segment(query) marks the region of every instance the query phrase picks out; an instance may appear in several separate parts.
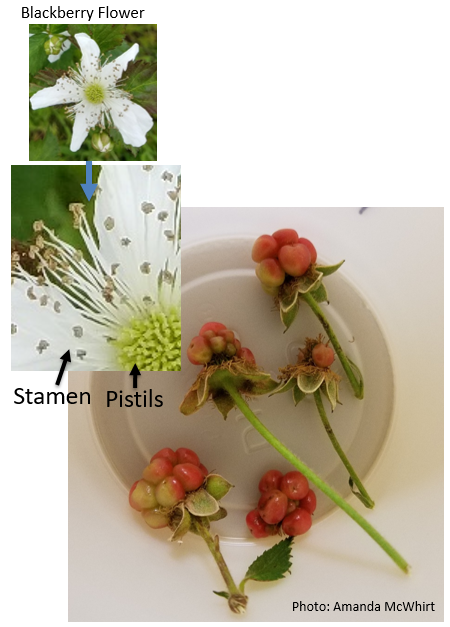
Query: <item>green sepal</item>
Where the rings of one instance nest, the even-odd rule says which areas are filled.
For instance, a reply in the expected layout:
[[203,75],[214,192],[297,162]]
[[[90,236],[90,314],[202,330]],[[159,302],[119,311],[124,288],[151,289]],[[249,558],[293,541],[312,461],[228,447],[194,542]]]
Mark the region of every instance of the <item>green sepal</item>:
[[217,500],[224,498],[231,488],[236,487],[219,474],[209,474],[206,478],[206,482],[205,487],[206,491]]
[[228,393],[222,390],[218,390],[212,394],[212,399],[217,408],[223,416],[224,419],[226,419],[228,414],[236,405],[234,400],[230,397]]
[[372,510],[375,504],[371,499],[368,499],[357,490],[354,488],[354,484],[353,480],[350,476],[349,479],[349,485],[353,494],[364,504],[364,506]]
[[283,294],[279,301],[280,305],[280,310],[286,313],[290,311],[297,304],[298,296],[298,291],[294,291],[288,294]]
[[360,393],[358,397],[359,399],[363,399],[364,395],[364,382],[362,374],[360,370],[356,364],[347,356],[347,359],[351,367],[353,372],[355,375],[359,380],[360,389]]
[[317,303],[325,302],[329,302],[328,300],[328,296],[327,291],[325,286],[322,281],[315,289],[311,291],[311,295],[315,299]]
[[182,402],[179,408],[180,412],[185,415],[190,415],[196,412],[200,407],[198,400],[197,390],[189,390]]
[[296,381],[296,384],[293,389],[293,397],[295,406],[297,406],[306,396],[306,395],[298,386]]
[[285,327],[285,332],[287,331],[294,321],[298,313],[299,309],[299,305],[298,298],[296,298],[295,306],[288,311],[283,311],[280,306],[280,314],[281,320]]
[[312,276],[309,274],[297,278],[295,283],[296,287],[296,291],[300,294],[304,294],[310,292],[318,287],[322,278],[323,274],[316,269],[312,274]]
[[220,520],[226,517],[227,516],[227,512],[225,508],[221,507],[219,507],[219,511],[214,514],[210,516],[208,516],[208,520],[211,522],[215,522]]
[[207,401],[209,394],[209,387],[208,382],[209,376],[206,376],[201,378],[197,390],[198,406],[200,407]]
[[250,580],[261,581],[274,581],[284,578],[286,573],[290,573],[292,553],[292,547],[293,537],[288,537],[264,552],[262,555],[258,556],[248,569],[244,578],[240,584],[239,589],[243,592],[246,581]]
[[226,599],[229,599],[230,596],[228,592],[224,591],[214,591],[213,589],[213,593],[217,595]]
[[311,394],[315,392],[321,385],[325,377],[325,373],[318,370],[311,374],[302,373],[298,376],[297,381],[298,386],[303,393],[307,394]]
[[338,399],[338,384],[335,379],[327,380],[325,379],[320,388],[323,393],[329,401],[331,406],[332,412],[335,410]]
[[172,542],[177,542],[181,543],[184,535],[190,530],[191,524],[191,517],[188,511],[184,506],[184,503],[182,503],[177,507],[181,512],[181,516],[180,520],[178,524],[174,530],[172,535],[168,540]]
[[245,375],[245,385],[241,389],[244,393],[252,395],[261,395],[266,394],[271,392],[278,386],[278,382],[272,379],[270,374],[266,373],[259,373],[257,374],[249,374]]
[[208,493],[205,489],[201,488],[188,494],[184,502],[186,507],[192,515],[201,517],[210,516],[219,511],[219,505],[215,498]]
[[291,389],[296,385],[296,378],[292,377],[286,381],[282,381],[278,386],[270,395],[271,396],[289,391]]
[[338,270],[343,264],[345,260],[342,260],[342,261],[336,264],[327,266],[316,266],[316,270],[321,273],[325,276],[328,276],[332,274]]

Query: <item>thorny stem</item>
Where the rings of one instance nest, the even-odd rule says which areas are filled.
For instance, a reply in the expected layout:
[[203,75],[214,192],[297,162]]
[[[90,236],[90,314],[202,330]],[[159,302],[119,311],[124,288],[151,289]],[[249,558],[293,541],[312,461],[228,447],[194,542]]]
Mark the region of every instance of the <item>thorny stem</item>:
[[314,397],[319,414],[328,436],[334,448],[338,454],[345,467],[349,473],[351,478],[361,493],[362,499],[360,498],[365,506],[371,509],[373,508],[375,504],[365,489],[356,472],[350,463],[339,443],[328,420],[321,396],[320,390],[316,390],[314,393]]
[[381,534],[362,516],[350,505],[329,485],[317,475],[267,429],[252,411],[240,394],[235,385],[230,375],[227,371],[221,370],[221,383],[224,390],[227,391],[243,414],[257,431],[288,461],[301,472],[357,523],[391,558],[405,573],[409,573],[409,566],[407,562]]
[[218,536],[213,537],[207,527],[196,517],[192,517],[192,523],[195,529],[198,533],[205,541],[218,566],[227,587],[229,593],[228,600],[229,607],[234,613],[241,614],[245,613],[248,597],[241,592],[236,585],[220,550]]
[[330,340],[354,391],[355,395],[358,399],[362,399],[364,395],[363,383],[358,381],[344,352],[330,324],[322,310],[312,295],[309,293],[300,294],[300,296],[309,306],[322,325]]

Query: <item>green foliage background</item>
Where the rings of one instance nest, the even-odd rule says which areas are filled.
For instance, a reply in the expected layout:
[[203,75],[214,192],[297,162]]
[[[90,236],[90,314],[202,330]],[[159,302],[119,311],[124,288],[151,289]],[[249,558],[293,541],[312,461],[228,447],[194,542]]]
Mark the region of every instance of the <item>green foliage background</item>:
[[[140,48],[134,65],[130,64],[123,87],[133,94],[133,101],[147,109],[154,120],[154,125],[147,135],[147,143],[138,149],[124,145],[120,135],[116,130],[108,131],[114,142],[114,149],[108,153],[101,153],[93,149],[91,141],[93,128],[78,152],[70,152],[73,121],[67,117],[63,106],[53,106],[33,111],[30,105],[30,161],[62,161],[136,160],[157,161],[156,78],[157,42],[157,25],[128,24],[124,25],[80,25],[32,24],[29,31],[34,35],[29,38],[30,54],[30,96],[39,90],[54,83],[54,72],[66,70],[80,60],[81,52],[75,44],[74,33],[85,32],[97,41],[103,56],[102,63],[107,57],[111,60],[123,53],[137,42]],[[53,34],[70,31],[72,44],[57,62],[50,63],[44,49],[44,43],[50,38],[43,31]]]
[[[80,184],[85,182],[86,172],[86,165],[35,165],[11,166],[11,223],[12,237],[24,243],[33,237],[33,222],[37,220],[44,220],[47,227],[53,229],[58,236],[67,242],[87,253],[79,232],[73,226],[73,217],[69,209],[69,204],[75,202],[83,202],[89,220],[92,224],[95,195],[88,201]],[[100,170],[100,166],[93,165],[93,181],[97,182]]]

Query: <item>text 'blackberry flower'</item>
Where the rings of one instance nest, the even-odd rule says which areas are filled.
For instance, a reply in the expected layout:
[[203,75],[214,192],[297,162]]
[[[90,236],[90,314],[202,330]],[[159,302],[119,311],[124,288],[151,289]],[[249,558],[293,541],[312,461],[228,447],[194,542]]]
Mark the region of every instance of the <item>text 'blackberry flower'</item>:
[[33,110],[56,105],[76,103],[65,109],[74,119],[73,133],[70,149],[74,152],[80,148],[91,128],[112,126],[116,127],[121,134],[125,143],[135,147],[140,147],[146,143],[146,134],[153,125],[153,120],[144,108],[131,101],[131,95],[117,86],[130,61],[134,60],[139,50],[138,44],[134,44],[130,49],[111,62],[101,66],[100,50],[96,42],[84,33],[74,35],[83,54],[77,72],[70,67],[68,74],[57,80],[56,85],[40,90],[29,99]]
[[81,204],[71,205],[75,223],[83,238],[91,259],[84,259],[81,253],[59,238],[41,222],[35,223],[36,239],[28,254],[35,263],[39,274],[35,276],[25,270],[18,255],[13,253],[12,292],[12,370],[58,370],[61,364],[60,357],[66,350],[71,350],[71,370],[130,370],[135,363],[140,370],[172,371],[181,369],[181,294],[180,290],[181,186],[180,166],[104,165],[100,174],[94,214],[95,237],[87,221]]

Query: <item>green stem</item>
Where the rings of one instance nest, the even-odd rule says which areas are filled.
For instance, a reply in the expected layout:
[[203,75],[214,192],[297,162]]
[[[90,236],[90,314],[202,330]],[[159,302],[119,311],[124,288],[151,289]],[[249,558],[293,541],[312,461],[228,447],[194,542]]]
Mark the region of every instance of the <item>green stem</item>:
[[252,411],[240,394],[236,388],[230,374],[226,371],[221,371],[221,381],[223,389],[227,391],[243,414],[257,431],[288,461],[302,473],[355,521],[391,558],[406,574],[410,568],[405,560],[383,536],[362,516],[350,505],[329,485],[317,475],[267,429]]
[[235,613],[240,614],[245,613],[248,598],[242,593],[236,585],[220,550],[218,536],[213,537],[207,527],[197,518],[193,516],[192,523],[196,531],[205,541],[219,568],[228,590],[228,603],[231,610]]
[[319,389],[314,392],[314,397],[319,414],[328,436],[332,444],[350,475],[353,482],[359,490],[360,494],[354,492],[355,495],[358,496],[365,506],[371,509],[373,508],[375,504],[365,489],[356,472],[350,463],[339,443],[328,420]]
[[358,399],[362,399],[364,395],[364,389],[362,380],[358,381],[353,371],[348,359],[343,350],[330,324],[322,310],[312,295],[309,292],[304,294],[300,294],[300,297],[307,303],[322,325],[330,340],[340,361],[354,391],[355,395]]

